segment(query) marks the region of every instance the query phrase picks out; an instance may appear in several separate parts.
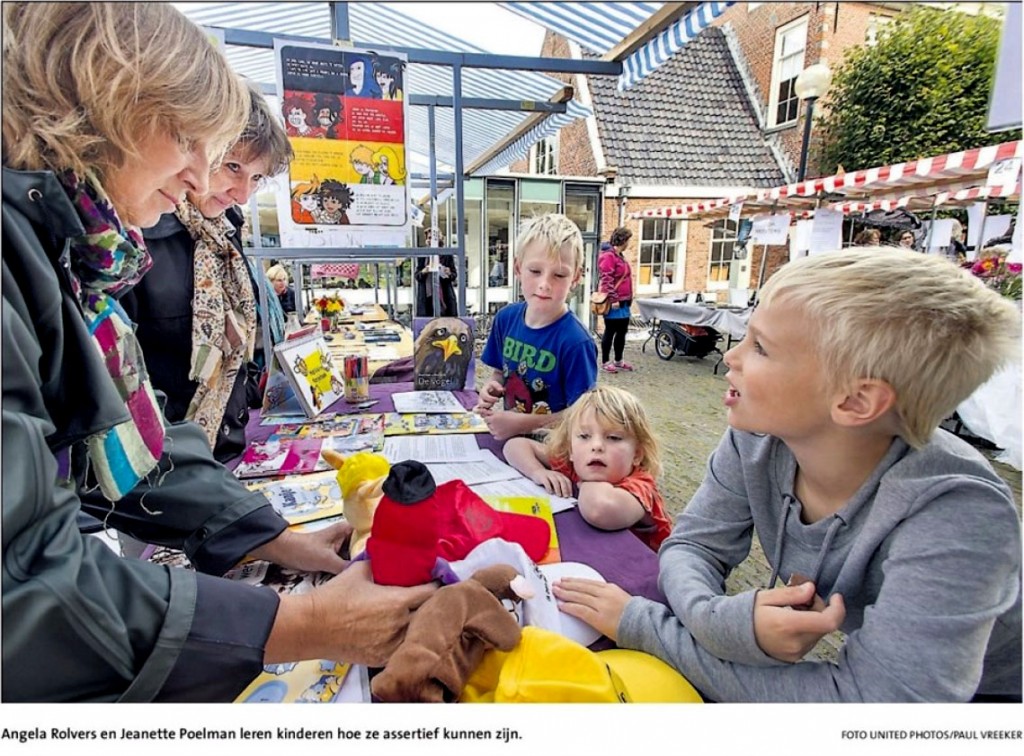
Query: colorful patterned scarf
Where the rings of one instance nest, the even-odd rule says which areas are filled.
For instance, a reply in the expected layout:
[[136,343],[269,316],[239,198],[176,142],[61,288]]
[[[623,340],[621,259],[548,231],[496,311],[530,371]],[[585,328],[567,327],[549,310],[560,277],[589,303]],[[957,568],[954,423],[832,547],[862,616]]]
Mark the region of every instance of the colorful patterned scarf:
[[195,241],[191,364],[189,378],[199,384],[185,417],[199,424],[206,433],[210,446],[214,447],[237,376],[244,363],[253,359],[256,333],[256,313],[254,297],[245,260],[232,243],[230,238],[236,229],[223,214],[214,219],[208,219],[189,201],[185,200],[176,208],[176,214]]
[[136,283],[152,264],[141,233],[136,227],[123,225],[95,176],[89,173],[84,179],[71,171],[58,176],[85,227],[85,235],[70,240],[70,268],[72,288],[83,308],[86,323],[131,419],[89,437],[86,443],[91,464],[102,494],[111,502],[119,500],[156,466],[163,450],[164,438],[163,418],[148,378],[144,360],[130,320],[112,295]]

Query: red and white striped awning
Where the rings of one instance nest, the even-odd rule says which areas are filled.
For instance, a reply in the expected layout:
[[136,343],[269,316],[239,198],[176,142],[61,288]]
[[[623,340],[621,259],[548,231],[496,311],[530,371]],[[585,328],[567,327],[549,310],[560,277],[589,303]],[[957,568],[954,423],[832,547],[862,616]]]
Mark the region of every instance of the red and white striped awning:
[[886,211],[901,208],[921,210],[948,204],[968,203],[993,198],[1009,198],[1018,197],[1021,192],[1021,183],[1019,179],[1014,185],[1002,186],[972,186],[961,188],[952,188],[937,193],[931,192],[923,194],[906,194],[897,198],[888,197],[865,202],[843,202],[829,204],[830,209],[841,211],[846,214],[871,211],[881,209]]
[[1018,140],[985,147],[928,158],[814,179],[762,191],[756,195],[759,200],[783,200],[789,197],[816,197],[820,194],[858,194],[911,186],[935,186],[953,181],[962,182],[968,178],[973,178],[975,184],[984,184],[989,168],[996,162],[1011,158],[1024,156],[1024,144]]
[[633,218],[678,218],[691,215],[707,213],[726,208],[737,200],[742,201],[743,197],[737,198],[724,198],[716,200],[706,201],[684,205],[670,206],[635,212],[629,215]]
[[759,191],[753,194],[685,205],[669,206],[631,213],[630,218],[674,218],[691,217],[727,211],[730,206],[742,202],[745,210],[765,211],[773,209],[780,211],[810,210],[819,204],[846,212],[913,206],[927,209],[936,204],[1000,197],[1009,198],[1020,194],[1019,174],[1016,184],[989,186],[988,171],[995,163],[1013,158],[1024,159],[1024,142],[1018,140],[939,156],[819,178]]

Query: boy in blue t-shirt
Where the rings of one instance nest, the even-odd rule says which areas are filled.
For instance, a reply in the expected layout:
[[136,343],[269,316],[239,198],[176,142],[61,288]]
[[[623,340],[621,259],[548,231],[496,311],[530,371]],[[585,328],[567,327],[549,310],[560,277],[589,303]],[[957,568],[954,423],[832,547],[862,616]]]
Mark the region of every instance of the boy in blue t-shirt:
[[590,333],[568,309],[566,302],[570,290],[580,281],[583,264],[583,241],[578,227],[564,215],[549,214],[527,221],[517,239],[514,272],[521,284],[524,301],[503,307],[497,314],[481,359],[495,371],[482,390],[476,410],[484,419],[492,435],[500,440],[533,432],[556,423],[562,411],[597,382],[597,358],[596,347]]

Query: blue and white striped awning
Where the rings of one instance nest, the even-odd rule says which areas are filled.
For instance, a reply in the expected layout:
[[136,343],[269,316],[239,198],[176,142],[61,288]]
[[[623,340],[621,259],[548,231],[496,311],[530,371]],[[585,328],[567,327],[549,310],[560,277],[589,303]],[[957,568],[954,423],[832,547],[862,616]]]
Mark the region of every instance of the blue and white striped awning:
[[[330,40],[330,10],[327,2],[240,2],[236,3],[182,2],[174,5],[193,21],[204,26],[241,29]],[[354,44],[371,48],[375,45],[485,54],[489,52],[410,17],[382,3],[348,3],[350,34]],[[462,97],[515,99],[525,101],[546,101],[565,86],[563,82],[535,72],[486,69],[463,69]],[[504,111],[463,109],[463,165],[468,165],[514,131],[531,113]],[[552,114],[514,143],[518,148],[502,150],[504,164],[493,159],[475,173],[497,170],[525,156],[533,143],[577,119],[591,115],[591,109],[577,102],[570,102],[565,114]],[[450,67],[411,63],[404,72],[407,93],[450,97],[454,94]],[[273,50],[227,45],[227,58],[238,72],[260,83],[273,84],[276,80]],[[435,149],[440,162],[455,166],[454,111],[450,108],[435,108]],[[424,155],[429,154],[428,108],[410,105],[407,129],[407,148]]]
[[498,4],[572,40],[594,53],[603,54],[607,53],[661,8],[665,3],[625,2],[509,2]]
[[618,79],[618,91],[624,91],[643,78],[665,62],[706,28],[730,6],[736,3],[730,2],[704,2],[675,22],[626,58],[623,62],[623,72]]
[[[574,41],[595,53],[605,55],[661,8],[663,3],[512,2],[499,4]],[[730,2],[704,2],[667,27],[623,60],[623,72],[618,81],[618,91],[624,91],[642,79],[667,60],[735,3]]]
[[567,104],[567,112],[563,114],[553,114],[506,147],[475,172],[482,174],[489,174],[517,160],[527,153],[532,145],[544,138],[553,135],[564,126],[579,118],[586,118],[592,110],[571,99]]

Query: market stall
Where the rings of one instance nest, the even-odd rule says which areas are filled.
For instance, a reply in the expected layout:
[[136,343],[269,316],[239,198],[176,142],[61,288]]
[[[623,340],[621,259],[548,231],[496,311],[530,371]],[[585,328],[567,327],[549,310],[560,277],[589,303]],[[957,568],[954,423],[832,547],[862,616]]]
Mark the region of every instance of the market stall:
[[[1016,205],[1018,219],[1021,190],[1021,166],[1024,161],[1024,143],[1018,140],[885,166],[853,171],[710,201],[649,209],[632,214],[634,218],[673,218],[692,219],[727,216],[733,219],[754,216],[755,224],[751,245],[757,247],[757,219],[773,214],[787,227],[790,257],[823,251],[845,244],[841,236],[842,218],[863,218],[871,212],[903,210],[934,218],[938,210],[953,207],[973,208],[972,221],[978,228],[968,228],[968,260],[998,233],[986,229],[990,204]],[[989,441],[1004,450],[998,459],[1021,469],[1021,365],[1017,363],[1002,370],[958,407],[959,418],[971,433]],[[941,249],[943,239],[933,238],[937,224],[929,224],[927,235],[921,241],[925,251]],[[1018,232],[1007,259],[1019,262],[1022,256]],[[761,285],[765,278],[768,245],[761,246]],[[817,232],[828,223],[831,233]]]

